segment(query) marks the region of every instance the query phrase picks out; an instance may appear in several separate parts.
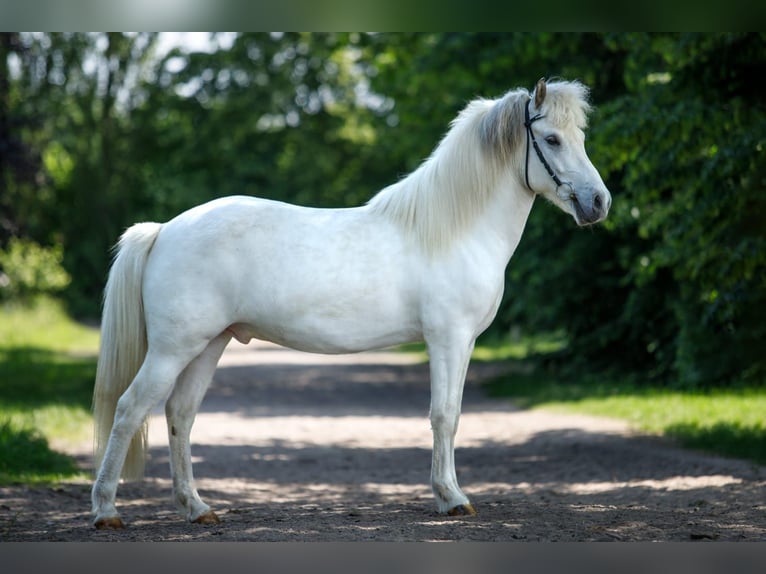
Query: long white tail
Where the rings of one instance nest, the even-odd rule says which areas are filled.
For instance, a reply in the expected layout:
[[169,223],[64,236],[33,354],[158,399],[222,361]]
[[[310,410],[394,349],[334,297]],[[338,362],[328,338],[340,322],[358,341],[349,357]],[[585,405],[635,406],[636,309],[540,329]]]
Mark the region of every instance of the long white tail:
[[[93,397],[94,431],[94,457],[96,470],[101,464],[113,424],[117,401],[129,386],[143,363],[147,350],[146,330],[142,299],[142,285],[145,265],[150,251],[161,228],[160,223],[140,223],[129,228],[121,237],[117,246],[117,253],[110,271],[105,291],[102,316],[100,349]],[[144,470],[148,424],[145,420],[143,425],[133,438],[122,471],[122,476],[127,480],[141,479]]]

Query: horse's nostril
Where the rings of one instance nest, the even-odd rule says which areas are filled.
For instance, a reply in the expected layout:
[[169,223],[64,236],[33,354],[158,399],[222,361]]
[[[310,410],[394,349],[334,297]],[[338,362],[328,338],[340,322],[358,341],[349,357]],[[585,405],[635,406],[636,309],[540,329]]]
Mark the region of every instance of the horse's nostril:
[[601,194],[596,194],[594,197],[593,201],[593,205],[594,209],[600,212],[603,208],[603,200]]

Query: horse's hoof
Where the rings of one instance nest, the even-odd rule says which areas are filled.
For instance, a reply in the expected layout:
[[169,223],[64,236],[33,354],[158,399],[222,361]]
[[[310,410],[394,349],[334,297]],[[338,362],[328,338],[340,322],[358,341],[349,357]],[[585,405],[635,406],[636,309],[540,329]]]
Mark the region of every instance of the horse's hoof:
[[449,510],[448,513],[449,516],[476,516],[477,512],[471,503],[467,503],[455,507]]
[[111,517],[101,518],[95,521],[94,526],[96,529],[103,530],[120,530],[126,528],[123,522],[118,516]]
[[221,521],[217,515],[214,511],[210,510],[192,521],[193,523],[206,525],[213,524],[219,524]]

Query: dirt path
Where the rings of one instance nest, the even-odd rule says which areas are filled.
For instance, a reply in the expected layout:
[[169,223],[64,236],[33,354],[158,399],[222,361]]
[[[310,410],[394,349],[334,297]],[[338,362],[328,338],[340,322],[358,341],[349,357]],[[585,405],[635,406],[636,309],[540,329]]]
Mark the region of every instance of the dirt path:
[[[155,414],[150,433],[151,457],[145,482],[120,486],[118,504],[129,528],[120,532],[98,532],[90,526],[88,483],[69,483],[53,488],[0,487],[0,540],[133,541],[227,541],[482,540],[575,541],[598,540],[766,540],[766,468],[681,450],[661,440],[636,435],[620,422],[588,417],[516,410],[509,402],[487,399],[477,382],[502,370],[502,365],[472,365],[466,387],[456,457],[461,485],[479,510],[479,517],[447,518],[435,513],[429,486],[431,436],[429,427],[427,367],[406,355],[385,352],[336,357],[302,354],[264,345],[244,347],[233,343],[227,350],[195,424],[192,439],[198,490],[223,519],[219,526],[187,525],[172,508],[164,419]],[[76,454],[84,466],[90,465],[86,445]]]

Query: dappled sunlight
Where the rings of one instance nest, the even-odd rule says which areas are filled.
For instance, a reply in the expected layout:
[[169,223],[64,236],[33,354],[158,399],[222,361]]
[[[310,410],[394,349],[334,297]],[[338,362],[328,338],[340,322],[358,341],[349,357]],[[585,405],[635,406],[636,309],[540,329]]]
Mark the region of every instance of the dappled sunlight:
[[542,492],[549,492],[558,495],[580,494],[589,495],[614,492],[619,490],[634,489],[652,490],[664,492],[681,491],[690,491],[702,489],[744,484],[743,479],[728,475],[717,475],[687,476],[680,475],[656,480],[648,479],[622,481],[618,480],[563,483],[559,482],[522,482],[512,485],[501,483],[483,483],[476,486],[485,490],[490,490],[510,487],[525,494],[532,494]]
[[724,486],[742,484],[744,480],[728,475],[709,475],[705,476],[675,476],[660,480],[642,480],[628,481],[579,483],[562,486],[562,491],[577,494],[595,494],[629,488],[644,488],[662,491],[689,491],[706,488],[716,488]]
[[369,364],[378,365],[412,365],[424,362],[424,354],[417,352],[402,352],[387,349],[350,354],[319,354],[299,352],[269,342],[257,340],[245,345],[233,340],[228,346],[225,353],[219,363],[219,367],[247,366],[258,365],[357,365]]
[[[521,410],[508,401],[488,398],[479,382],[499,367],[495,363],[471,368],[466,386],[455,454],[458,480],[480,514],[476,517],[449,517],[436,513],[430,482],[431,434],[428,412],[429,388],[425,364],[387,364],[383,354],[363,354],[361,364],[308,362],[312,355],[302,356],[303,364],[289,364],[290,351],[275,351],[266,363],[248,367],[244,358],[258,354],[252,348],[219,369],[192,431],[192,458],[198,493],[221,517],[222,525],[195,530],[179,517],[172,502],[167,430],[161,405],[152,416],[149,438],[150,457],[144,481],[119,485],[118,504],[129,526],[127,534],[116,535],[89,530],[89,484],[73,484],[44,507],[46,527],[29,526],[39,537],[72,531],[66,520],[80,522],[83,540],[149,539],[158,527],[166,540],[451,540],[618,540],[759,539],[766,535],[766,529],[751,519],[753,511],[762,516],[766,482],[751,465],[679,450],[667,441],[638,434],[622,421],[540,410]],[[82,469],[90,468],[90,452],[83,451],[77,459]],[[82,514],[59,510],[74,498]]]
[[[277,443],[284,445],[288,448],[299,449],[320,445],[333,445],[345,448],[431,448],[430,424],[426,412],[420,419],[413,417],[369,416],[345,416],[323,417],[302,416],[250,417],[237,414],[216,413],[203,413],[198,416],[192,434],[192,444],[211,441],[223,445],[235,445],[240,444],[256,447],[267,447]],[[167,445],[167,432],[163,416],[154,416],[150,422],[149,439],[150,445],[161,447]]]

